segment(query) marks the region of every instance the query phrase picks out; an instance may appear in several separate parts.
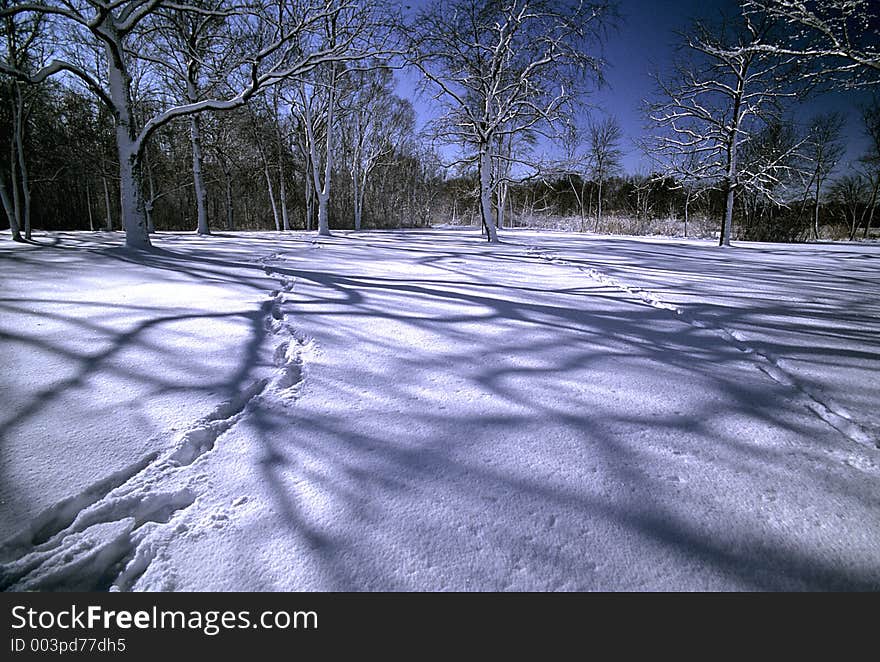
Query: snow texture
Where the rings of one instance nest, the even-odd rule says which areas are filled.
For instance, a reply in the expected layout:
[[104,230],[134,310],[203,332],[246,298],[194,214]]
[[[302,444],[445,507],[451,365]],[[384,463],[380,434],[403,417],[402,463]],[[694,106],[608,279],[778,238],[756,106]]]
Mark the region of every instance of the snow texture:
[[880,426],[880,246],[868,244],[715,248],[711,243],[508,231],[502,246],[487,246],[469,231],[443,230],[351,233],[318,239],[306,234],[159,235],[155,254],[128,253],[111,234],[60,233],[40,238],[41,247],[0,243],[4,290],[2,319],[4,416],[0,421],[0,586],[10,590],[629,590],[880,589],[880,491],[877,448]]

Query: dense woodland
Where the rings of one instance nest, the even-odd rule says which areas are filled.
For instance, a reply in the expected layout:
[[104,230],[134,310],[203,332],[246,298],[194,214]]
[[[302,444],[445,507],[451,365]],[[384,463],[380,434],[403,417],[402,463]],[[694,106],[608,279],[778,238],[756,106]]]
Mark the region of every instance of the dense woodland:
[[[418,227],[438,223],[480,224],[491,241],[499,228],[523,226],[633,233],[649,233],[781,241],[867,237],[880,223],[880,95],[859,106],[868,149],[856,164],[842,163],[846,147],[843,116],[833,112],[804,118],[812,96],[832,90],[841,95],[880,89],[880,20],[874,2],[855,0],[803,3],[786,0],[745,0],[739,14],[682,27],[680,57],[646,94],[644,116],[651,129],[641,146],[653,166],[643,174],[622,172],[624,137],[615,118],[588,109],[589,94],[603,79],[602,45],[620,20],[613,4],[542,0],[458,0],[417,10],[361,0],[330,0],[40,1],[0,0],[4,34],[0,69],[0,181],[5,223],[16,239],[28,240],[33,230],[125,230],[129,246],[146,247],[153,231],[312,230]],[[419,93],[441,109],[426,127],[418,127],[413,103]],[[423,86],[403,91],[394,77],[404,66],[420,73]]]

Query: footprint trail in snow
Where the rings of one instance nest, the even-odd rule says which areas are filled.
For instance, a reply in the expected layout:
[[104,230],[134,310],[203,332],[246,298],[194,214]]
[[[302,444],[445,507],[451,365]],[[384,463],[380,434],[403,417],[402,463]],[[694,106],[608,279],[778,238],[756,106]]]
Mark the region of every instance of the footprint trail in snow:
[[0,543],[0,589],[18,591],[34,590],[129,591],[174,537],[186,536],[209,514],[198,501],[210,488],[210,477],[202,460],[257,407],[291,405],[299,396],[304,378],[304,359],[314,343],[300,336],[286,321],[282,308],[296,281],[277,274],[268,264],[280,258],[276,253],[257,260],[268,276],[278,279],[280,284],[262,304],[264,330],[276,340],[273,357],[274,369],[268,377],[258,378],[179,435],[165,453],[152,453],[72,497],[62,500],[45,510],[22,530]]
[[[557,257],[541,247],[526,247],[527,253],[546,262],[575,268],[600,284],[616,289],[643,302],[652,307],[669,311],[691,326],[716,334],[754,360],[756,367],[776,382],[792,389],[797,393],[806,408],[850,440],[872,449],[880,448],[880,435],[869,430],[854,420],[850,412],[826,395],[814,392],[783,367],[780,360],[772,354],[753,348],[741,333],[693,316],[683,307],[665,301],[654,292],[629,285],[592,267],[587,268]],[[846,458],[847,463],[863,464],[855,458]]]

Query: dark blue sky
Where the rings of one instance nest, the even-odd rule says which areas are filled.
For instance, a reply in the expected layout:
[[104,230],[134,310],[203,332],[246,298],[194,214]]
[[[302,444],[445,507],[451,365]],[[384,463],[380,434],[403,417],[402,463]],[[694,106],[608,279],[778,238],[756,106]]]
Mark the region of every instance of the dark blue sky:
[[[674,32],[686,30],[693,18],[716,18],[723,12],[736,12],[738,4],[733,0],[617,0],[621,18],[619,28],[609,32],[604,54],[608,64],[606,71],[607,86],[588,97],[589,111],[593,118],[610,113],[618,118],[624,133],[624,167],[629,173],[648,168],[648,164],[633,143],[644,134],[645,119],[641,109],[642,101],[653,94],[655,87],[651,74],[669,67],[681,38]],[[864,92],[824,94],[804,105],[795,115],[796,121],[806,123],[815,113],[838,110],[847,116],[848,151],[841,165],[854,161],[865,151],[865,140],[862,134],[859,105],[867,102],[869,95]],[[400,74],[399,93],[411,98],[411,89],[419,77],[414,71]],[[421,123],[428,122],[434,111],[429,99],[416,99],[416,108]]]
[[617,116],[626,137],[624,167],[628,172],[637,172],[643,165],[643,158],[632,142],[643,135],[645,120],[641,107],[642,101],[653,94],[655,86],[651,73],[668,69],[681,38],[674,31],[684,31],[695,17],[708,18],[719,15],[722,10],[736,11],[737,2],[730,0],[619,0],[620,22],[619,29],[610,31],[605,49],[607,87],[599,91],[589,100],[597,106],[599,116],[603,112]]

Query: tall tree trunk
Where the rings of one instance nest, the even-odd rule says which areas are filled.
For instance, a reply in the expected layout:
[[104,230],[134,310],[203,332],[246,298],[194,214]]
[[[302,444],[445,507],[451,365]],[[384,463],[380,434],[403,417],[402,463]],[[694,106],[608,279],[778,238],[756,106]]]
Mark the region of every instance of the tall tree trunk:
[[487,240],[491,243],[499,243],[495,222],[492,210],[492,187],[491,183],[492,169],[492,161],[489,149],[490,141],[486,141],[480,148],[479,174],[480,178],[480,198],[482,218],[482,223],[487,234]]
[[144,204],[144,211],[146,219],[148,233],[152,235],[155,231],[153,216],[153,211],[156,198],[155,182],[151,165],[148,156],[148,151],[145,150],[143,159],[144,163],[144,168],[146,172],[149,190],[149,195]]
[[[362,219],[361,171],[361,162],[362,156],[359,144],[353,157],[353,163],[350,170],[352,185],[353,215],[354,227],[355,231],[360,231]],[[360,130],[360,126],[358,122],[358,130]]]
[[865,214],[863,214],[864,226],[864,231],[863,238],[867,239],[872,225],[878,198],[878,190],[880,190],[880,171],[875,174],[872,190],[872,193],[866,210],[867,216],[866,221],[864,218]]
[[109,232],[113,230],[112,217],[112,210],[110,194],[107,177],[102,177],[104,191],[105,207],[105,230]]
[[583,187],[579,192],[572,178],[571,173],[567,177],[569,186],[575,198],[578,208],[578,212],[580,221],[579,226],[579,232],[585,232],[586,228],[584,213],[585,208],[582,196],[583,194]]
[[[735,130],[728,141],[727,156],[726,197],[725,212],[723,216],[719,242],[719,246],[725,247],[729,247],[731,243],[732,224],[735,198],[737,166],[737,141]],[[738,104],[735,104],[735,113],[738,113]]]
[[22,224],[22,208],[19,179],[18,174],[16,150],[14,136],[10,141],[10,169],[12,196],[12,202],[16,228],[21,232]]
[[319,191],[317,192],[318,212],[318,234],[324,236],[330,236],[328,208],[329,194]]
[[304,226],[307,231],[311,231],[314,218],[314,186],[312,181],[311,168],[311,160],[307,155],[305,167],[306,168],[305,179],[305,212]]
[[691,194],[689,190],[686,194],[684,209],[684,237],[687,238],[688,236],[689,208],[691,198]]
[[729,247],[731,244],[731,229],[735,195],[735,184],[728,180],[727,185],[725,211],[722,221],[722,225],[719,242],[719,246],[725,246]]
[[499,182],[496,187],[496,224],[497,228],[502,229],[504,226],[504,217],[506,202],[506,187],[503,183]]
[[325,168],[322,188],[318,192],[318,235],[330,236],[328,208],[332,170],[332,142],[334,122],[335,100],[335,65],[331,83],[330,97],[328,103],[326,137]]
[[88,180],[86,180],[86,195],[87,209],[89,224],[90,231],[94,232],[95,230],[93,213],[90,189],[90,184]]
[[359,232],[362,228],[362,221],[366,174],[364,171],[363,175],[356,171],[352,177],[353,187],[354,217],[354,229]]
[[20,232],[20,227],[17,222],[13,203],[8,192],[4,173],[0,167],[0,198],[9,222],[13,241],[23,242]]
[[600,226],[602,219],[602,201],[603,181],[601,178],[598,180],[597,197],[597,218],[595,230],[596,232],[600,232]]
[[[289,210],[288,208],[286,192],[286,184],[284,175],[282,170],[279,174],[280,183],[279,186],[280,187],[279,194],[281,207],[282,225],[283,229],[286,231],[290,230]],[[280,164],[278,169],[281,169]]]
[[852,218],[850,230],[848,240],[853,241],[857,232],[858,228],[858,212],[857,205],[854,205],[852,209]]
[[278,161],[279,187],[279,192],[283,230],[288,231],[290,230],[289,214],[286,191],[286,181],[284,167],[283,163],[284,159],[282,134],[276,108],[276,130]]
[[268,193],[270,201],[276,231],[280,231],[281,229],[278,206],[276,202],[272,180],[272,178],[268,162],[265,157],[263,159],[264,163],[264,175],[266,180]]
[[32,236],[31,223],[31,202],[29,176],[24,147],[24,102],[20,84],[16,83],[14,87],[16,98],[16,109],[14,130],[17,159],[21,178],[20,182],[22,197],[22,221],[26,239],[30,240]]
[[226,158],[221,158],[221,166],[223,170],[225,183],[226,217],[226,229],[233,232],[234,226],[234,212],[232,187],[233,183],[232,177],[231,168]]
[[362,215],[362,203],[363,197],[361,193],[361,186],[362,180],[365,184],[366,175],[362,178],[361,173],[364,168],[364,154],[365,128],[362,121],[362,116],[360,112],[356,112],[354,116],[355,142],[355,149],[352,158],[352,165],[350,171],[352,183],[354,226],[355,231],[361,231]]
[[190,134],[192,155],[193,178],[197,210],[197,235],[210,235],[207,210],[207,191],[204,183],[203,168],[203,155],[201,139],[200,117],[195,114],[190,117]]
[[821,177],[817,175],[815,185],[815,198],[814,202],[813,225],[814,238],[818,241],[820,237],[819,228],[820,193]]
[[509,188],[506,196],[507,200],[508,212],[508,227],[512,228],[515,227],[514,214],[513,195],[511,195]]
[[123,138],[120,142],[119,154],[120,158],[120,188],[122,223],[126,236],[126,247],[137,249],[145,249],[151,246],[149,239],[141,186],[141,174],[138,156],[134,149],[134,144]]
[[105,44],[108,73],[110,97],[113,102],[116,127],[116,141],[119,160],[121,219],[126,236],[126,247],[145,250],[151,246],[149,238],[144,209],[141,176],[140,150],[142,146],[138,145],[131,92],[131,79],[126,70],[122,53],[122,41],[115,34],[115,29],[110,21],[105,19],[107,31],[111,38]]
[[263,144],[257,136],[257,145],[260,156],[263,163],[263,172],[273,216],[276,231],[280,231],[281,227],[278,207],[276,201],[273,182],[269,162]]
[[718,246],[725,247],[731,246],[732,225],[738,169],[738,137],[739,127],[742,120],[742,100],[744,92],[745,80],[748,69],[748,64],[742,64],[739,69],[734,97],[734,103],[732,113],[733,126],[727,139],[726,152],[726,202]]
[[329,89],[326,128],[326,141],[324,159],[324,171],[322,180],[319,168],[318,152],[311,109],[308,100],[303,92],[307,137],[310,152],[311,172],[314,182],[315,194],[318,205],[318,234],[324,236],[330,236],[328,205],[332,170],[332,142],[335,99],[335,68],[334,68]]

